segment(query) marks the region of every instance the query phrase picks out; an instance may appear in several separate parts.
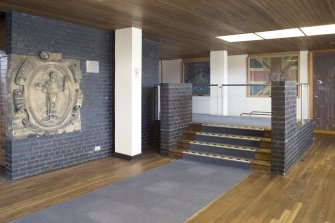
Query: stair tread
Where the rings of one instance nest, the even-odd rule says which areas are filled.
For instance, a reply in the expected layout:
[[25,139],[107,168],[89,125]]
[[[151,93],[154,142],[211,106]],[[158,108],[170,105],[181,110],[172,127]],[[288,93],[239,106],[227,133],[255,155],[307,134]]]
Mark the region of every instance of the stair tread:
[[248,130],[263,131],[267,129],[258,127],[246,126],[232,125],[224,124],[203,124],[203,126],[218,127],[225,128],[242,129]]
[[271,154],[271,150],[270,149],[258,148],[257,147],[256,152],[261,153],[266,153]]
[[252,160],[251,163],[254,164],[259,165],[266,166],[270,167],[271,165],[272,164],[268,161],[256,160]]
[[190,130],[183,130],[183,133],[195,134],[199,131]]
[[[252,165],[254,169],[264,169],[269,170],[271,166],[270,158],[271,154],[271,136],[266,132],[271,131],[271,129],[246,126],[242,126],[231,124],[221,124],[199,123],[194,122],[189,125],[189,127],[183,130],[183,138],[176,140],[179,144],[174,148],[170,150],[172,156],[180,156],[186,159],[191,159],[215,163],[231,165]],[[188,145],[187,148],[183,145]]]
[[213,133],[208,132],[198,132],[195,134],[200,135],[210,136],[226,138],[240,139],[254,141],[269,141],[270,143],[271,139],[269,138],[257,137],[251,136],[247,136],[232,134]]
[[234,156],[229,156],[219,155],[215,154],[205,153],[190,151],[184,151],[183,154],[189,154],[199,156],[209,157],[219,159],[234,161],[239,162],[250,163],[251,161],[251,160]]
[[177,142],[189,143],[189,142],[193,140],[187,139],[178,139]]
[[185,151],[185,149],[175,148],[171,149],[170,148],[169,152],[176,152],[183,153],[181,152]]
[[195,141],[190,141],[190,144],[201,145],[211,146],[216,147],[221,147],[231,149],[243,150],[248,151],[255,151],[259,148],[255,147],[240,146],[228,144],[217,143],[207,142],[199,141],[193,140]]

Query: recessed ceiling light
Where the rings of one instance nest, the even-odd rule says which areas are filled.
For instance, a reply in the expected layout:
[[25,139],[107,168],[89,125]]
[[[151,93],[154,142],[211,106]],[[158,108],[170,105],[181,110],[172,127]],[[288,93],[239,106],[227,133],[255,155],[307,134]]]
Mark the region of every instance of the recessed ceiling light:
[[299,37],[304,36],[304,32],[303,34],[298,28],[294,28],[292,29],[275,30],[273,31],[257,32],[256,34],[260,36],[265,39],[273,39],[284,38],[295,37]]
[[324,35],[331,34],[335,34],[335,24],[332,24],[328,25],[317,26],[305,27],[301,27],[301,29],[307,36]]
[[228,42],[236,42],[249,41],[258,40],[262,40],[262,38],[258,36],[253,33],[248,33],[244,34],[231,35],[223,36],[218,36],[217,38],[224,40]]

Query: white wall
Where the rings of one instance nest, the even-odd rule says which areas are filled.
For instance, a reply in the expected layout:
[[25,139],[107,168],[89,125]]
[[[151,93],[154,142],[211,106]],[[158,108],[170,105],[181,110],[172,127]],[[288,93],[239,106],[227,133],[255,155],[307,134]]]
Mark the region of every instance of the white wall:
[[[247,87],[243,86],[244,87],[225,87],[228,88],[228,115],[233,116],[238,116],[242,113],[254,111],[262,111],[271,112],[271,98],[263,98],[247,97]],[[248,55],[239,55],[235,56],[228,56],[228,84],[247,84],[247,59]]]
[[[264,111],[271,112],[271,98],[263,98],[247,97],[247,88],[245,87],[225,87],[225,92],[228,91],[228,104],[223,107],[228,108],[227,115],[234,116],[239,116],[241,113],[255,111]],[[247,84],[247,55],[235,55],[233,56],[228,56],[228,84]],[[221,95],[221,89],[218,90],[216,87],[211,87],[211,96],[193,96],[193,113],[206,114],[214,114],[221,113],[221,104],[217,105],[217,94]],[[163,61],[162,66],[162,82],[169,82],[180,83],[182,79],[182,59],[172,60]],[[300,83],[308,83],[308,51],[300,51]],[[303,96],[304,100],[303,105],[303,117],[306,119],[309,115],[308,108],[309,110],[309,99],[306,97],[308,93],[306,88],[304,88]],[[301,113],[300,114],[301,109],[300,97],[297,100],[297,119],[300,119]],[[219,77],[211,75],[211,84],[222,84],[223,82],[218,83]]]
[[182,81],[182,59],[178,59],[174,60],[162,60],[161,63],[161,73],[162,71],[161,78],[161,83],[181,83]]
[[[271,98],[259,98],[247,97],[247,87],[228,87],[228,115],[237,116],[244,112],[258,111],[262,111],[271,112]],[[247,84],[247,55],[239,55],[235,56],[228,56],[228,84]],[[308,51],[300,51],[300,68],[300,78],[299,76],[300,83],[308,83]],[[303,88],[303,116],[305,120],[309,116],[308,95],[307,88]],[[297,100],[297,119],[300,119],[301,115],[301,101],[300,96]]]

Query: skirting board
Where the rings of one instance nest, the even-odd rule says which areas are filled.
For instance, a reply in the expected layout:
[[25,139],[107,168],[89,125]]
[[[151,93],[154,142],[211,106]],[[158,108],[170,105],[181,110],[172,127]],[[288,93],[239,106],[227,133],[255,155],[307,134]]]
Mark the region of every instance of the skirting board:
[[333,130],[328,130],[314,129],[313,132],[315,134],[322,134],[335,135],[335,131]]
[[115,151],[114,156],[114,157],[123,159],[131,161],[132,160],[141,159],[143,156],[143,154],[141,153],[134,156],[131,156],[123,154],[117,153]]

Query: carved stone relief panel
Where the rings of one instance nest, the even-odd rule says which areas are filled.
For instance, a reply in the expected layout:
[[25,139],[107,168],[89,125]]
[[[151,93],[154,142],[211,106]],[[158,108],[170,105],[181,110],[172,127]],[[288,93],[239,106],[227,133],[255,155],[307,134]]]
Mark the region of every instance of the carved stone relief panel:
[[40,57],[17,55],[13,54],[9,56],[8,82],[10,109],[8,129],[8,135],[14,139],[53,134],[60,134],[66,132],[80,131],[81,127],[80,110],[82,105],[83,95],[80,88],[82,77],[79,60],[63,59],[61,53],[53,53],[42,51]]

